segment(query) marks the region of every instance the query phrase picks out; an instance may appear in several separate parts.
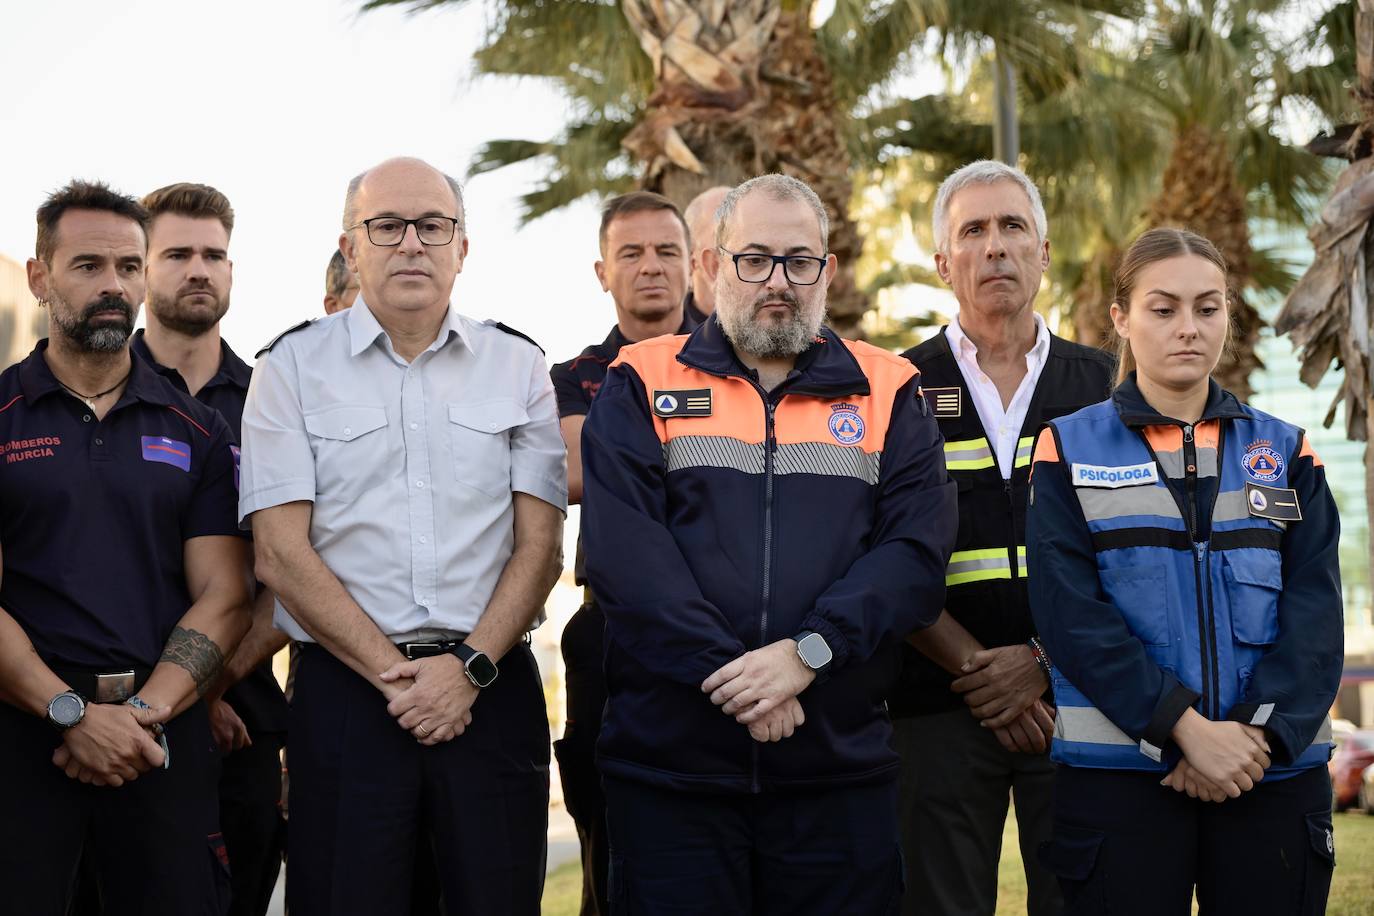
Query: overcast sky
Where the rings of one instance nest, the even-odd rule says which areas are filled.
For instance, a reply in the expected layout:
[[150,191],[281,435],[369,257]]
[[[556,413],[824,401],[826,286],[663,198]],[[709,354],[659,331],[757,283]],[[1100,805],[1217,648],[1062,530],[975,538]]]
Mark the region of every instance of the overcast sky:
[[[353,0],[242,0],[232,3],[149,0],[54,2],[7,4],[0,14],[0,163],[0,252],[22,261],[34,251],[34,211],[46,193],[75,177],[101,179],[133,195],[182,179],[209,183],[226,193],[236,209],[233,301],[223,326],[225,338],[246,358],[283,328],[321,313],[324,267],[337,241],[345,184],[361,170],[391,155],[417,155],[462,178],[479,143],[502,137],[549,138],[561,124],[563,101],[537,82],[470,78],[470,59],[483,30],[483,4],[411,15],[395,9],[358,15]],[[538,173],[521,167],[466,182],[471,254],[454,290],[454,306],[475,318],[495,317],[536,337],[554,359],[565,359],[603,336],[614,320],[613,307],[595,281],[597,202],[589,201],[518,231],[515,201]]]

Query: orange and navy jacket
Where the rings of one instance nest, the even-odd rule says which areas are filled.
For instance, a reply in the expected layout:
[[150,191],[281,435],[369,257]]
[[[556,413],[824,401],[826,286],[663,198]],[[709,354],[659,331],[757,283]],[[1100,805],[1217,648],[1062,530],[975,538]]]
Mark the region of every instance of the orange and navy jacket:
[[[919,374],[908,361],[863,343],[845,342],[826,328],[779,387],[768,393],[739,361],[717,323],[710,320],[689,336],[660,337],[625,348],[611,368],[583,428],[583,539],[589,579],[608,620],[606,671],[609,696],[597,752],[603,774],[690,791],[743,792],[892,780],[897,767],[884,700],[898,672],[900,638],[935,621],[944,601],[944,573],[957,527],[956,491],[946,472],[940,433],[921,392]],[[799,695],[806,721],[788,740],[763,746],[713,704],[699,686],[713,672],[746,652],[805,631],[820,632],[835,654],[830,673]]]
[[1265,728],[1273,753],[1266,783],[1327,762],[1331,745],[1329,710],[1339,685],[1343,656],[1343,615],[1338,563],[1339,519],[1321,464],[1302,430],[1243,404],[1212,382],[1206,407],[1196,425],[1165,418],[1144,400],[1132,374],[1109,400],[1052,422],[1040,436],[1034,456],[1028,527],[1030,608],[1053,665],[1057,720],[1052,755],[1061,765],[1167,772],[1180,756],[1169,735],[1189,706],[1208,719],[1240,721]]

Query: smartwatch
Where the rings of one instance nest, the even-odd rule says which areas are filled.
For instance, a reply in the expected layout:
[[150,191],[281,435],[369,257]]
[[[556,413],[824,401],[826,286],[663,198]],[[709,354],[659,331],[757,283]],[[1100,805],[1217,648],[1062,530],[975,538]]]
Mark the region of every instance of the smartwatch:
[[65,731],[79,724],[85,716],[86,702],[82,696],[74,691],[67,690],[56,695],[47,705],[46,718],[51,725],[61,731]]
[[452,650],[463,664],[465,672],[470,681],[478,688],[484,688],[490,685],[497,677],[499,672],[495,663],[483,652],[474,649],[461,642]]
[[822,635],[813,631],[803,631],[795,637],[797,644],[797,652],[803,663],[819,676],[826,673],[833,660],[833,653]]

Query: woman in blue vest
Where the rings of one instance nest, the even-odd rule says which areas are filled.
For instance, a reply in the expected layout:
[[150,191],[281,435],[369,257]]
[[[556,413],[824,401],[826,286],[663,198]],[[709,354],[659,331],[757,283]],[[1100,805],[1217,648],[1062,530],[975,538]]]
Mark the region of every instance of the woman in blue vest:
[[1242,404],[1209,378],[1228,341],[1232,298],[1224,259],[1210,242],[1190,232],[1156,228],[1136,239],[1118,269],[1111,315],[1121,342],[1122,365],[1113,398],[1052,422],[1036,443],[1028,524],[1030,602],[1056,699],[1054,837],[1041,856],[1061,879],[1068,913],[1188,914],[1194,889],[1203,914],[1322,914],[1334,861],[1327,762],[1331,750],[1329,713],[1339,682],[1343,656],[1343,615],[1337,556],[1339,521],[1321,464],[1301,429]]

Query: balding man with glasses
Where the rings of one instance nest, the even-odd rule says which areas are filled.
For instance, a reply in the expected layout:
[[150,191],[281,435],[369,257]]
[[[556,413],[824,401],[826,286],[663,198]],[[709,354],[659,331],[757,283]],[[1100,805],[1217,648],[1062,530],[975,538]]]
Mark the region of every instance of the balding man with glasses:
[[471,321],[450,308],[450,292],[468,249],[458,183],[421,161],[399,158],[374,167],[349,184],[340,246],[361,287],[354,307],[283,334],[259,356],[244,413],[240,515],[254,529],[259,577],[280,597],[275,622],[303,645],[293,701],[289,747],[292,775],[287,896],[292,915],[408,914],[414,859],[432,849],[447,912],[537,914],[542,887],[548,791],[549,737],[539,673],[524,639],[559,573],[566,472],[553,392],[540,349],[503,325]]

